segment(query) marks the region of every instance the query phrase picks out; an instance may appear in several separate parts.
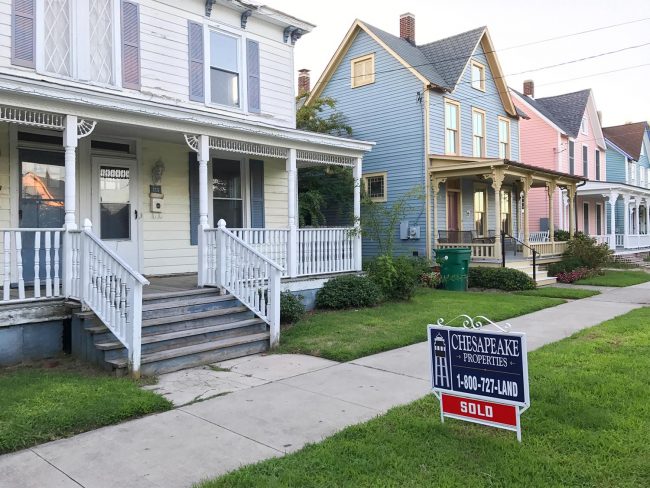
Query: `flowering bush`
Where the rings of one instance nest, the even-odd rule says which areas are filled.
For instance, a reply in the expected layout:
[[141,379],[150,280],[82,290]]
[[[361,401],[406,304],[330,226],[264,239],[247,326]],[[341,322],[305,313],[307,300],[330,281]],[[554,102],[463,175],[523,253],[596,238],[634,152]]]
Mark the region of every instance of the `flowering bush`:
[[573,270],[574,271],[562,272],[558,273],[556,277],[559,283],[572,283],[581,279],[587,278],[593,274],[593,271],[585,267],[581,267]]
[[432,271],[430,272],[422,273],[419,278],[421,286],[431,288],[436,288],[441,282],[441,276],[439,272]]

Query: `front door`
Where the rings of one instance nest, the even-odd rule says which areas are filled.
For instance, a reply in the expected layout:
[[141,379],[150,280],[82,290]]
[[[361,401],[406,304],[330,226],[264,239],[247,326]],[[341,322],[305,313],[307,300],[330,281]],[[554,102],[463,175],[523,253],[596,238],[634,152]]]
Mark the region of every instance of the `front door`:
[[[65,180],[64,154],[60,152],[42,150],[20,149],[18,153],[20,166],[19,228],[63,228],[65,214],[64,210]],[[34,278],[35,246],[35,234],[30,232],[22,233],[22,251],[23,277],[26,282],[33,282]],[[39,263],[45,263],[45,236],[41,234],[39,249]],[[45,278],[46,266],[40,265],[40,278]],[[51,270],[51,276],[55,275],[55,270]],[[50,242],[53,247],[56,243]],[[58,272],[60,277],[60,268]]]
[[447,191],[447,226],[449,231],[460,231],[460,199],[461,195],[459,191]]
[[139,260],[138,229],[137,220],[140,216],[140,211],[138,207],[137,182],[137,167],[136,160],[128,158],[97,158],[93,158],[92,213],[93,230],[109,248],[115,252],[135,270],[139,270]]

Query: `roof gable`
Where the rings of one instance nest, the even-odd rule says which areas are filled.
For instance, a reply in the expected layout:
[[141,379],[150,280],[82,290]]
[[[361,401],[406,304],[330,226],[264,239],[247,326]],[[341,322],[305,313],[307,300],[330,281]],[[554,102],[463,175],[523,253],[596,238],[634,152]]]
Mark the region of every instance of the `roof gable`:
[[555,123],[564,130],[567,135],[574,138],[578,137],[582,120],[584,116],[591,91],[589,89],[581,91],[549,97],[541,98],[536,99],[536,102],[544,107]]
[[640,156],[642,143],[643,144],[646,131],[650,129],[647,122],[637,122],[604,128],[603,132],[606,138],[623,151],[629,155],[638,162]]

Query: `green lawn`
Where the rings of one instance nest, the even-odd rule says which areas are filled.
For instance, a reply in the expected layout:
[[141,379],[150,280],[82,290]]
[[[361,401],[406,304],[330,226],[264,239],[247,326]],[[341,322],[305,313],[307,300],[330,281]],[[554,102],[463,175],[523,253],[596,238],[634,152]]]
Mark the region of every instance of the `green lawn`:
[[98,372],[76,369],[64,360],[64,365],[57,368],[26,367],[0,372],[0,454],[13,451],[143,415],[172,408],[171,402],[156,394],[140,389],[137,383],[127,378],[114,378]]
[[437,401],[431,396],[406,406],[396,408],[370,422],[348,428],[321,443],[308,446],[294,454],[246,467],[217,480],[202,484],[202,488],[265,486],[284,486],[417,487],[421,486],[462,487],[635,487],[650,486],[650,375],[642,373],[650,369],[650,328],[638,324],[650,324],[650,308],[643,308],[529,354],[531,408],[522,415],[523,443],[517,444],[514,433],[452,420],[441,425]]
[[330,312],[319,312],[308,316],[283,332],[281,342],[277,352],[288,353],[300,353],[318,356],[338,361],[346,361],[426,340],[426,325],[442,317],[448,322],[462,313],[472,316],[483,315],[494,321],[499,321],[560,304],[562,300],[552,298],[520,296],[504,293],[452,292],[440,290],[419,289],[413,299],[407,302],[389,302],[373,308]]
[[616,287],[623,287],[635,285],[650,281],[650,274],[643,271],[623,271],[607,270],[600,275],[576,281],[575,284]]
[[516,294],[521,295],[543,297],[547,297],[567,299],[581,299],[586,298],[600,294],[600,291],[588,290],[575,288],[547,287],[537,288],[538,289],[515,292]]

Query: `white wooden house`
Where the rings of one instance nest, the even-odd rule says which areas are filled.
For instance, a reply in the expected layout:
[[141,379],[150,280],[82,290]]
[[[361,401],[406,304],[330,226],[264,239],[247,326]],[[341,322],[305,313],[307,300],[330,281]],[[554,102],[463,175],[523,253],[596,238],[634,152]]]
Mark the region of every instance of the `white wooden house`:
[[[279,287],[314,288],[313,279],[361,269],[360,239],[349,229],[299,229],[297,218],[297,168],[306,165],[339,165],[353,168],[355,179],[355,213],[360,214],[359,180],[363,154],[373,148],[370,143],[295,130],[293,50],[297,41],[315,26],[269,7],[231,0],[0,0],[0,238],[1,242],[0,365],[36,357],[62,348],[62,337],[72,336],[70,349],[99,362],[153,373],[189,364],[261,350],[279,341]],[[151,277],[188,275],[187,286],[163,293],[164,283]],[[147,293],[150,283],[159,283],[156,293]],[[71,319],[72,334],[61,333]],[[295,283],[298,277],[312,279],[312,283]],[[217,296],[214,288],[228,293]]]

